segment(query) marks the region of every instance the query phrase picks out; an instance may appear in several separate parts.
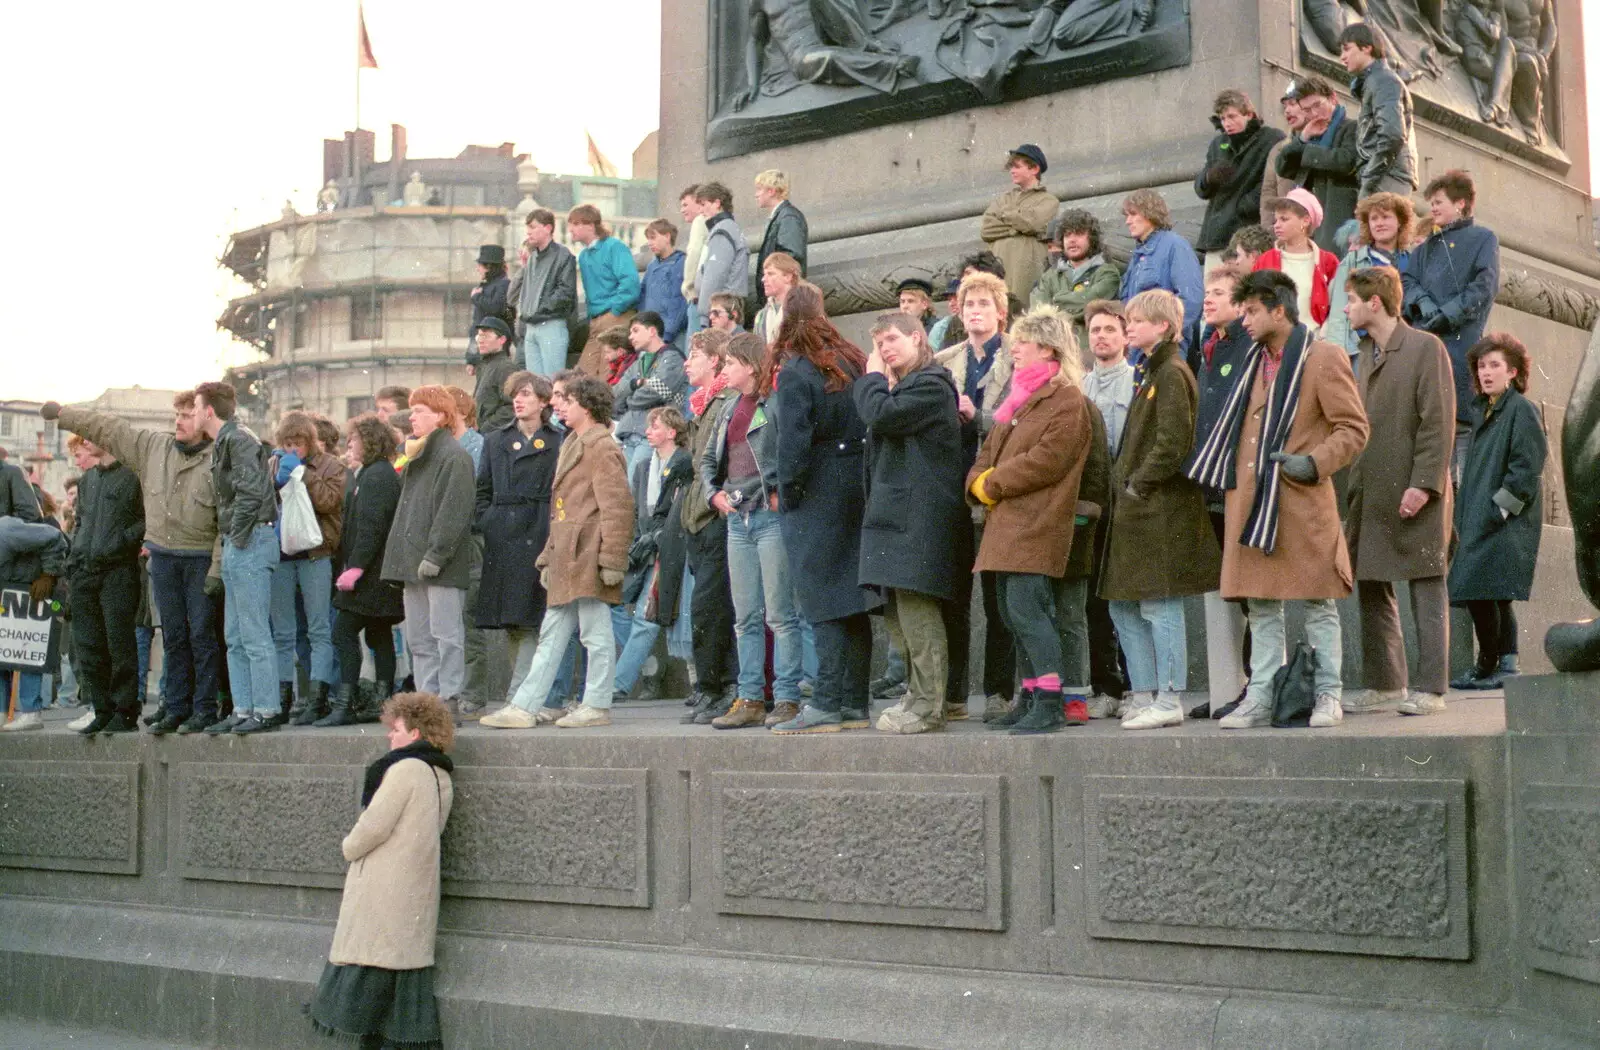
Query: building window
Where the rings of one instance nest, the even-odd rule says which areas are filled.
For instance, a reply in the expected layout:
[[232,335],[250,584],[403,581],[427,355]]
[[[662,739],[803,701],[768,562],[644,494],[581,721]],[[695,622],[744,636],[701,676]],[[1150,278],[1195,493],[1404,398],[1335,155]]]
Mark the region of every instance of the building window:
[[448,205],[456,207],[479,207],[484,206],[486,199],[485,187],[481,185],[460,184],[446,187],[445,201]]
[[472,320],[472,304],[469,295],[466,291],[447,293],[442,314],[442,335],[447,340],[452,340],[460,336],[468,335]]
[[352,419],[364,413],[376,411],[375,399],[369,395],[362,397],[351,397],[346,399],[345,419]]
[[59,444],[58,424],[54,421],[45,421],[43,432],[44,445],[48,449],[56,448]]
[[374,340],[381,339],[383,330],[382,297],[375,291],[365,294],[358,294],[351,297],[350,336],[351,340]]
[[591,182],[581,182],[577,188],[581,203],[590,204],[598,208],[604,218],[608,220],[618,213],[618,196],[619,188],[616,184]]
[[292,349],[304,349],[310,345],[311,312],[309,303],[303,301],[295,303],[292,320]]
[[7,437],[14,436],[15,430],[15,421],[16,417],[10,414],[0,414],[0,436]]

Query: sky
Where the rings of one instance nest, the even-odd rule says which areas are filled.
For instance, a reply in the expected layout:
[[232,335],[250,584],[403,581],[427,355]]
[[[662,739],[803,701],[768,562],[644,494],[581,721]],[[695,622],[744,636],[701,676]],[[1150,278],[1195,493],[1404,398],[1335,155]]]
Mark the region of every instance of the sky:
[[[7,100],[8,161],[0,164],[0,199],[8,202],[0,315],[0,398],[88,400],[108,387],[184,388],[252,355],[217,331],[214,319],[239,287],[217,263],[230,232],[277,219],[286,199],[311,212],[321,176],[321,141],[354,126],[355,0],[175,0],[155,5],[86,0],[77,3],[13,5],[0,46],[0,89]],[[514,141],[544,172],[586,172],[585,129],[626,175],[634,147],[659,121],[659,0],[476,0],[455,5],[404,0],[366,0],[366,22],[379,68],[361,73],[361,125],[377,131],[379,159],[387,157],[389,123],[405,124],[411,156],[455,156],[464,145]],[[1600,24],[1586,41],[1592,170],[1600,173],[1600,31]]]

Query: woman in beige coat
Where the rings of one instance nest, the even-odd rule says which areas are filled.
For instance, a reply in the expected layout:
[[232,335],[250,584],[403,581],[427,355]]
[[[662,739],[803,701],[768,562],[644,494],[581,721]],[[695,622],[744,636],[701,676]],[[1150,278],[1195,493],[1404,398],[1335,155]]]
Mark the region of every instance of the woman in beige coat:
[[452,806],[452,761],[445,753],[453,743],[454,720],[438,696],[404,692],[387,700],[381,718],[389,729],[390,750],[366,768],[361,816],[341,846],[350,865],[329,959],[308,1012],[317,1030],[333,1038],[360,1039],[362,1047],[443,1048],[433,985],[434,952],[440,892],[440,838]]

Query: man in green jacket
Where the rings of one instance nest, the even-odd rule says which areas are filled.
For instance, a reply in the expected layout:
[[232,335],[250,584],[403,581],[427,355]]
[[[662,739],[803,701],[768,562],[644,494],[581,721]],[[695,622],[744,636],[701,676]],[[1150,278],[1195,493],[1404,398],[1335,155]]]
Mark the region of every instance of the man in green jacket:
[[1042,273],[1031,294],[1030,309],[1043,305],[1053,305],[1069,316],[1086,371],[1093,368],[1093,359],[1088,350],[1085,307],[1094,300],[1116,300],[1122,277],[1121,267],[1105,258],[1102,249],[1102,231],[1097,219],[1084,209],[1069,209],[1052,224],[1048,237],[1051,248],[1060,245],[1060,257]]
[[213,596],[221,594],[220,555],[211,440],[196,427],[194,391],[183,391],[174,398],[175,434],[137,428],[115,415],[49,402],[39,410],[45,420],[58,420],[60,428],[79,434],[130,468],[140,479],[145,509],[145,547],[149,552],[149,575],[161,622],[166,672],[163,708],[150,730],[159,735],[175,730],[185,734],[202,731],[217,722],[219,651]]

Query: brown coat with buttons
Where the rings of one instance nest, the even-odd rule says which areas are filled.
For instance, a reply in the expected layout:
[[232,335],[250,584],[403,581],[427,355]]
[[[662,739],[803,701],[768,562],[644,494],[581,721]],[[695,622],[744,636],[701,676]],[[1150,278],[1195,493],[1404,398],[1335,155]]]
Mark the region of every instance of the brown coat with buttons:
[[1194,442],[1198,397],[1197,385],[1175,342],[1165,342],[1150,354],[1144,381],[1135,390],[1112,471],[1110,527],[1098,595],[1108,600],[1163,599],[1203,593],[1216,589],[1221,560],[1201,489],[1182,472]]
[[451,774],[415,758],[399,761],[388,769],[370,803],[342,843],[343,856],[349,864],[329,961],[336,965],[360,965],[395,970],[418,969],[433,966],[440,892],[440,839],[453,803]]
[[[634,527],[634,505],[621,449],[605,425],[594,424],[580,434],[569,434],[562,444],[552,487],[551,522],[548,539],[535,565],[549,576],[546,586],[548,606],[564,605],[581,598],[594,598],[612,605],[621,604],[621,577],[627,568]],[[602,582],[599,574],[604,568],[616,571],[618,582],[610,586]]]
[[1087,398],[1061,372],[1033,393],[1018,409],[1008,424],[995,423],[966,479],[969,502],[977,503],[970,490],[975,479],[991,467],[983,489],[996,504],[990,506],[974,570],[1035,574],[1060,578],[1067,572],[1082,478],[1091,454],[1093,435]]
[[1343,348],[1319,340],[1309,343],[1297,408],[1283,451],[1313,457],[1319,480],[1307,485],[1282,477],[1279,489],[1279,514],[1276,547],[1271,554],[1239,544],[1256,492],[1256,458],[1263,416],[1270,393],[1263,369],[1258,368],[1240,435],[1235,488],[1226,493],[1224,545],[1221,587],[1222,597],[1279,600],[1342,598],[1352,591],[1352,570],[1331,476],[1354,460],[1368,441],[1368,421]]
[[[1370,338],[1362,338],[1357,356],[1360,392],[1371,430],[1368,445],[1372,453],[1358,455],[1350,471],[1346,535],[1357,579],[1389,581],[1442,577],[1446,571],[1446,555],[1454,512],[1450,468],[1454,440],[1456,405],[1452,367],[1442,341],[1400,322],[1386,347],[1378,351]],[[1399,507],[1406,488],[1418,488],[1431,493],[1427,504],[1410,520],[1400,517]]]

